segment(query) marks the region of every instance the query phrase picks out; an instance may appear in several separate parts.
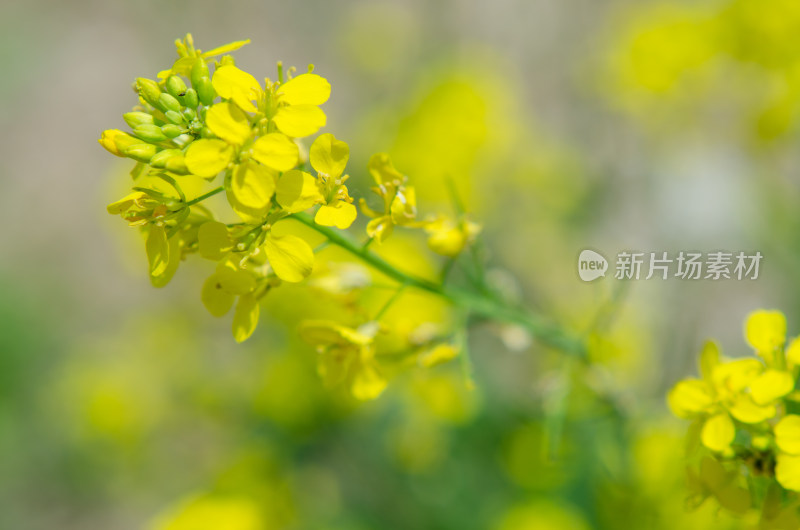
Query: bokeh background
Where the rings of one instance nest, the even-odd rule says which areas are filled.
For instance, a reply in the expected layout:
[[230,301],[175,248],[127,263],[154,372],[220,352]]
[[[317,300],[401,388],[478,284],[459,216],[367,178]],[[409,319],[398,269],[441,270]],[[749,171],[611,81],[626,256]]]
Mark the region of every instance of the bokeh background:
[[[206,0],[130,2],[7,0],[0,7],[0,474],[0,529],[155,529],[188,530],[329,529],[496,529],[737,528],[746,523],[718,513],[712,501],[686,511],[682,440],[686,425],[670,418],[663,400],[668,386],[695,371],[693,358],[706,337],[715,337],[730,356],[745,354],[740,324],[748,311],[762,306],[786,311],[791,334],[800,331],[798,131],[800,117],[800,4],[794,0],[646,1],[555,0],[210,2]],[[453,178],[484,232],[493,281],[534,309],[589,337],[593,368],[576,380],[571,362],[511,329],[483,324],[470,332],[477,387],[469,391],[457,363],[402,374],[376,402],[356,403],[340,392],[325,389],[314,371],[314,353],[293,332],[315,298],[292,293],[268,299],[257,334],[241,346],[230,340],[229,321],[211,318],[198,301],[204,269],[187,265],[162,291],[150,287],[140,237],[104,210],[127,186],[128,161],[111,158],[96,142],[102,130],[124,126],[120,115],[135,104],[131,81],[169,67],[174,57],[173,40],[190,31],[201,49],[248,37],[252,43],[235,54],[240,67],[271,76],[277,59],[301,68],[311,62],[333,85],[326,129],[351,144],[353,179],[364,184],[365,164],[372,152],[387,151],[416,184],[422,209],[448,209],[444,178]],[[624,286],[610,277],[586,285],[576,277],[577,254],[589,246],[613,259],[618,251],[760,251],[764,257],[757,281],[633,281]],[[411,298],[397,309],[435,315],[442,309]],[[412,252],[421,242],[401,241]]]

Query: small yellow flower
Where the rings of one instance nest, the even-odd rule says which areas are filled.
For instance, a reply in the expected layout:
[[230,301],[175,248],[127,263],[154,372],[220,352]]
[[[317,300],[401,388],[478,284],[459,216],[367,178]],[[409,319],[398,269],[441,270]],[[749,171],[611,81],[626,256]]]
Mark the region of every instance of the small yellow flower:
[[379,329],[378,322],[368,322],[356,329],[325,321],[307,321],[302,324],[300,330],[301,337],[316,347],[319,354],[318,363],[318,371],[326,384],[332,386],[342,383],[346,384],[354,397],[360,400],[369,400],[377,398],[383,391],[387,384],[375,359],[374,339]]
[[233,65],[229,64],[218,67],[212,79],[213,86],[219,96],[231,100],[243,111],[252,113],[261,112],[279,131],[292,138],[300,138],[312,135],[326,124],[326,116],[320,108],[330,97],[330,84],[321,76],[310,73],[302,74],[282,83],[267,83],[266,89],[250,74],[239,69]]
[[342,175],[349,158],[349,147],[345,142],[338,140],[331,134],[323,134],[317,138],[310,148],[310,162],[312,166],[318,173],[318,184],[323,203],[318,210],[315,217],[315,223],[325,226],[334,226],[340,229],[346,229],[353,223],[357,215],[356,209],[344,183],[348,180],[349,175]]
[[702,379],[687,379],[678,383],[668,394],[668,403],[675,416],[690,419],[700,419],[703,423],[700,439],[706,447],[717,452],[727,452],[736,434],[734,419],[745,424],[759,424],[777,416],[776,403],[794,389],[794,380],[788,372],[765,368],[758,359],[723,360],[718,348],[714,342],[707,342],[701,354],[700,364]]
[[775,443],[779,451],[776,457],[776,466],[775,471],[777,480],[784,488],[795,491],[800,491],[800,415],[789,414],[783,417],[773,428]]
[[425,231],[429,234],[428,241],[428,245],[430,249],[439,254],[449,257],[454,257],[461,253],[468,245],[472,244],[479,233],[481,229],[480,225],[465,219],[456,221],[441,215],[425,224]]
[[417,215],[416,197],[414,188],[406,185],[408,179],[395,169],[388,155],[383,152],[372,156],[368,164],[368,169],[376,184],[372,189],[383,200],[383,211],[378,211],[369,207],[363,198],[358,202],[363,213],[372,218],[367,227],[367,235],[380,243],[390,236],[394,226],[404,226],[415,227],[424,225],[416,219]]

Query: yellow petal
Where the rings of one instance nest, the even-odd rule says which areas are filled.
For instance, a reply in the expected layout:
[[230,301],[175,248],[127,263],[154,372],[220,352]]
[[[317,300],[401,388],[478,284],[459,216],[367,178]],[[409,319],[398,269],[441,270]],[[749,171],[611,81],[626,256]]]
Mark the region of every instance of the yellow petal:
[[221,260],[232,248],[233,244],[229,235],[227,226],[220,222],[213,221],[202,224],[198,230],[198,243],[200,255],[205,258],[217,261]]
[[306,73],[297,76],[280,86],[278,94],[279,100],[290,105],[320,105],[324,103],[329,99],[331,91],[331,86],[325,78],[315,74]]
[[754,402],[759,405],[764,405],[774,401],[790,393],[794,387],[794,378],[787,372],[771,369],[766,371],[753,381],[750,385],[750,390],[751,396]]
[[248,207],[241,203],[239,201],[234,194],[232,188],[228,188],[226,191],[226,196],[231,209],[240,217],[243,222],[250,224],[262,224],[268,212],[268,208],[254,208]]
[[800,491],[800,456],[788,455],[789,454],[778,453],[776,460],[776,480],[786,489],[794,491]]
[[772,418],[777,414],[777,410],[774,404],[766,405],[756,405],[748,395],[740,394],[728,405],[728,410],[733,417],[739,421],[750,424],[757,424]]
[[428,239],[428,246],[433,251],[444,256],[453,257],[457,256],[465,248],[467,240],[466,235],[462,231],[455,227],[437,231],[432,233]]
[[222,102],[214,105],[207,110],[206,119],[206,124],[216,136],[235,145],[240,145],[250,138],[252,131],[251,126],[246,114],[235,105],[228,102]]
[[357,215],[357,210],[353,204],[342,201],[338,201],[332,205],[322,205],[317,212],[315,216],[315,222],[320,225],[325,226],[334,226],[340,229],[346,229],[353,223]]
[[117,215],[126,212],[140,200],[147,198],[147,194],[140,192],[134,192],[113,203],[109,204],[107,207],[108,214]]
[[323,111],[319,107],[312,105],[292,105],[279,108],[274,118],[274,122],[280,131],[291,137],[298,138],[309,136],[315,133],[326,124],[326,117]]
[[750,314],[747,319],[745,327],[745,336],[748,343],[759,353],[769,353],[784,344],[786,333],[786,321],[785,317],[781,312],[777,311],[758,310]]
[[395,169],[388,154],[384,153],[377,153],[372,156],[368,163],[368,169],[373,178],[378,185],[389,182],[395,181],[402,182],[403,176],[399,171]]
[[302,239],[293,235],[276,236],[271,232],[263,245],[267,258],[276,275],[281,279],[288,282],[300,282],[311,274],[314,262],[314,256],[311,247]]
[[790,342],[786,348],[786,352],[785,353],[787,362],[790,368],[793,368],[800,365],[800,337],[797,337]]
[[416,201],[414,188],[409,186],[405,186],[398,189],[397,193],[393,199],[390,207],[390,211],[394,225],[409,225],[416,219]]
[[149,274],[152,276],[159,276],[165,272],[169,263],[169,244],[164,227],[155,225],[150,227],[146,242],[146,249],[149,265]]
[[387,381],[379,372],[374,363],[362,363],[354,374],[353,380],[351,386],[351,392],[355,398],[363,401],[375,399],[383,392],[387,385]]
[[276,186],[276,176],[265,166],[249,161],[248,163],[240,164],[234,172],[231,182],[231,191],[238,202],[244,207],[266,212],[270,205]]
[[208,51],[202,53],[200,57],[207,58],[232,52],[237,50],[243,46],[248,44],[251,42],[248,38],[247,40],[235,41],[218,47]]
[[728,448],[734,439],[735,435],[735,427],[729,415],[725,413],[720,413],[706,420],[703,426],[701,434],[701,440],[706,447],[714,451],[721,452]]
[[297,144],[290,139],[286,135],[279,133],[271,133],[259,138],[253,145],[253,158],[266,166],[281,172],[287,171],[293,168],[297,165],[299,156],[299,150]]
[[440,344],[421,354],[419,358],[419,364],[424,367],[432,367],[443,363],[453,359],[458,356],[459,350],[456,346],[449,344]]
[[375,239],[379,244],[390,236],[393,230],[393,226],[390,216],[383,216],[374,219],[369,222],[366,228],[368,236]]
[[687,379],[676,384],[668,394],[668,404],[674,415],[683,418],[690,418],[706,411],[713,405],[714,401],[707,384],[703,381],[692,379]]
[[224,316],[232,307],[235,299],[234,295],[222,288],[222,284],[219,280],[218,275],[215,273],[204,282],[201,293],[201,300],[203,304],[212,316],[219,317]]
[[337,178],[343,173],[349,158],[349,146],[344,142],[336,139],[333,134],[327,133],[318,137],[312,145],[310,149],[310,161],[313,168],[319,173],[330,178]]
[[726,392],[734,394],[743,390],[762,373],[764,366],[758,359],[748,358],[744,358],[719,364],[713,367],[712,372],[712,378],[713,386],[721,392]]
[[310,344],[323,346],[338,345],[355,345],[362,346],[371,343],[374,337],[373,335],[368,335],[351,328],[333,322],[320,320],[309,320],[302,323],[299,328],[299,333],[301,337]]
[[187,151],[185,160],[187,167],[192,174],[204,177],[211,177],[215,176],[226,168],[231,161],[233,156],[233,148],[227,142],[217,139],[200,139],[191,143]]
[[276,198],[278,202],[283,208],[292,213],[303,211],[323,200],[318,188],[316,179],[311,175],[299,170],[292,170],[283,174],[278,181],[276,192]]
[[241,343],[251,336],[258,323],[260,310],[258,300],[251,294],[240,296],[235,311],[232,326],[233,337],[237,342]]
[[219,289],[234,295],[242,295],[250,293],[254,289],[256,284],[255,279],[251,273],[245,270],[222,265],[218,267],[217,271],[214,276],[219,285]]
[[699,364],[700,372],[704,380],[708,381],[712,381],[713,368],[720,364],[720,352],[719,347],[714,341],[707,341],[704,345],[700,355]]
[[800,415],[789,414],[780,420],[774,427],[775,440],[776,444],[781,451],[794,455],[800,455]]
[[130,136],[122,131],[115,129],[102,131],[101,137],[98,141],[105,149],[116,156],[123,157],[125,156],[117,146],[115,139],[121,135]]
[[342,382],[345,378],[356,357],[355,351],[345,348],[338,348],[334,347],[320,353],[318,359],[317,370],[326,387],[330,388]]
[[196,59],[197,58],[190,56],[185,56],[176,60],[171,69],[163,72],[159,72],[158,77],[168,77],[173,74],[182,75],[186,77],[190,77],[191,69]]
[[150,274],[150,280],[152,285],[157,288],[161,288],[167,285],[177,270],[181,261],[181,245],[178,234],[169,239],[169,255],[167,267],[160,274],[156,275]]
[[212,78],[212,84],[217,94],[224,98],[233,100],[242,110],[249,112],[254,112],[258,109],[251,102],[256,99],[261,91],[261,87],[255,77],[248,73],[241,70],[233,65],[224,65],[216,70]]

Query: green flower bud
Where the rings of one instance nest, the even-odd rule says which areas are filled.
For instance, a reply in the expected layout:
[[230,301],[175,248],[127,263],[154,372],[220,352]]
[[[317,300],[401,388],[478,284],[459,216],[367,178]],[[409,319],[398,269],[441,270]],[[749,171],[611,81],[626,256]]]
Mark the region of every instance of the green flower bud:
[[178,98],[184,95],[187,89],[186,85],[180,77],[176,75],[172,75],[167,79],[166,84],[166,91],[174,97]]
[[185,162],[185,157],[182,153],[179,155],[173,156],[166,161],[166,169],[171,172],[183,175],[190,174]]
[[165,113],[165,117],[173,124],[179,125],[184,123],[183,117],[180,113],[173,110],[169,110]]
[[181,112],[186,119],[186,121],[190,122],[196,118],[197,114],[195,110],[190,108],[186,108],[181,111]]
[[134,133],[138,137],[148,142],[153,142],[155,143],[167,140],[166,136],[158,126],[151,124],[145,124],[134,128]]
[[194,109],[198,106],[199,102],[198,95],[195,89],[189,88],[182,97],[177,97],[184,107]]
[[139,94],[144,100],[155,107],[160,108],[159,99],[162,93],[160,88],[155,81],[145,78],[136,78],[136,87]]
[[156,154],[157,149],[155,145],[144,143],[140,143],[129,146],[123,149],[122,152],[125,156],[141,162],[148,163],[152,157]]
[[201,103],[207,106],[213,104],[213,101],[216,96],[215,90],[209,77],[204,77],[199,80],[197,88],[197,92]]
[[171,139],[175,138],[184,132],[183,128],[181,126],[174,124],[167,124],[163,126],[162,125],[161,130],[165,136]]
[[179,102],[176,98],[171,95],[166,93],[162,93],[159,98],[159,102],[165,110],[178,112],[181,110],[181,106]]
[[190,76],[191,82],[193,87],[199,91],[200,80],[204,77],[208,78],[210,75],[208,67],[204,59],[198,57],[195,62],[192,66]]
[[216,137],[211,130],[207,127],[203,127],[200,132],[201,137],[204,138],[216,138]]
[[149,125],[154,123],[153,116],[147,113],[143,112],[129,112],[124,114],[123,113],[123,118],[128,125],[133,129],[141,125]]
[[178,156],[184,157],[182,151],[178,149],[165,149],[155,154],[150,160],[150,165],[156,168],[165,168],[167,161],[173,157]]

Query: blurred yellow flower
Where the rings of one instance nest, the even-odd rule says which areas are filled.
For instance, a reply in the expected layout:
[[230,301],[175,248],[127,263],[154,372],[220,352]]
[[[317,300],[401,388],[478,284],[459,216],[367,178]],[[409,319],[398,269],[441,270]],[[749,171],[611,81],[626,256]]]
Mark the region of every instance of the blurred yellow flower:
[[359,203],[363,213],[372,219],[367,226],[367,235],[378,242],[382,242],[391,235],[394,226],[421,226],[420,222],[416,220],[417,212],[415,188],[406,185],[408,178],[402,174],[395,168],[387,154],[379,153],[372,156],[368,164],[368,169],[376,184],[372,189],[383,201],[383,211],[374,210],[368,206],[366,200],[362,198]]
[[184,501],[167,513],[160,516],[148,526],[149,530],[263,530],[267,527],[258,505],[254,500],[243,497],[224,497],[204,496]]
[[376,361],[373,341],[379,329],[378,322],[368,322],[356,329],[351,328],[327,321],[306,321],[300,327],[300,334],[303,339],[316,347],[319,354],[318,363],[318,371],[326,384],[332,386],[343,383],[349,387],[354,397],[360,400],[369,400],[377,398],[383,391],[387,384]]
[[436,218],[426,223],[424,227],[426,232],[429,234],[428,241],[429,248],[435,252],[444,256],[450,257],[454,257],[461,253],[466,247],[473,243],[475,239],[480,232],[481,226],[464,218],[456,221],[442,215]]
[[748,342],[764,360],[750,358],[734,360],[722,360],[718,348],[712,341],[706,344],[700,356],[700,368],[702,379],[688,379],[680,382],[668,393],[668,403],[674,414],[681,418],[700,419],[703,423],[700,439],[706,447],[717,452],[730,452],[730,445],[737,434],[733,420],[752,425],[761,423],[778,415],[777,403],[794,390],[795,382],[793,374],[787,368],[781,348],[785,341],[786,321],[781,312],[760,310],[748,315],[745,326],[745,335]]

